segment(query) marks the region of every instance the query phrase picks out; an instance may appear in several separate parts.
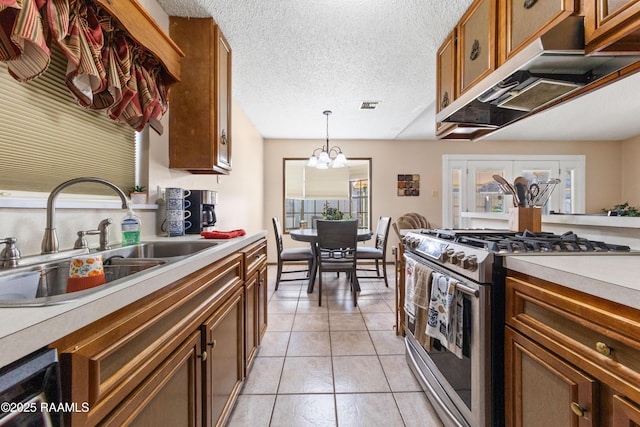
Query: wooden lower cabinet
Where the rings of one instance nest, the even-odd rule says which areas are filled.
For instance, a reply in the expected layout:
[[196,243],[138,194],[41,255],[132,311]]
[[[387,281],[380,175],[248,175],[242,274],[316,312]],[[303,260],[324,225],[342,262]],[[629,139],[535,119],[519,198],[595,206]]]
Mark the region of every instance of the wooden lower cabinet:
[[239,290],[219,309],[208,319],[202,327],[207,356],[204,380],[205,394],[204,417],[206,426],[224,425],[232,409],[244,376],[244,331],[244,313],[243,288]]
[[253,337],[253,356],[257,350],[262,309],[258,309],[259,302],[266,301],[266,262],[258,266],[248,286],[252,300],[253,329],[245,330],[245,254],[240,250],[186,277],[51,344],[60,353],[63,401],[76,403],[79,408],[88,405],[90,410],[65,413],[65,426],[125,425],[154,426],[222,426],[228,419],[246,374],[245,343],[246,332]]
[[507,327],[505,333],[506,345],[505,349],[506,371],[506,380],[509,387],[505,390],[506,424],[514,427],[529,426],[578,426],[583,427],[598,426],[593,409],[597,396],[597,382],[561,359]]
[[201,350],[201,340],[200,331],[196,331],[114,411],[104,420],[100,424],[108,426],[156,426],[169,425],[173,427],[202,426],[201,366],[204,356]]
[[258,314],[257,312],[258,328],[258,344],[261,343],[268,326],[267,316],[268,298],[268,289],[267,266],[265,262],[258,271],[257,284],[258,287],[256,291],[258,296],[257,306]]
[[602,427],[627,427],[640,426],[640,326],[640,310],[596,297],[533,277],[510,271],[506,283],[505,376],[505,413],[506,425],[517,427],[541,426]]

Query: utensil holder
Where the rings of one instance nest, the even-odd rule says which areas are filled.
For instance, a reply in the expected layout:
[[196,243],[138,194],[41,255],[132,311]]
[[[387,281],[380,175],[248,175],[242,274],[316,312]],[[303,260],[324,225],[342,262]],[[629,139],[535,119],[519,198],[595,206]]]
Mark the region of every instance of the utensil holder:
[[521,232],[525,230],[528,230],[532,232],[541,232],[541,217],[542,209],[539,207],[514,207],[509,210],[510,217],[509,218],[509,230]]

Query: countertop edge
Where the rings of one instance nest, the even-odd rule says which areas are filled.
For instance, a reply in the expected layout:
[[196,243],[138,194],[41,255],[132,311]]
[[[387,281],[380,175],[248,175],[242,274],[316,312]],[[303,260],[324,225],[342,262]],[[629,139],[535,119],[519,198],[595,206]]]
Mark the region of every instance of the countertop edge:
[[[640,282],[636,285],[630,281],[626,285],[620,275],[625,274],[630,274],[636,277],[640,277],[640,265],[634,255],[614,255],[599,257],[577,255],[579,256],[546,257],[542,256],[511,256],[506,258],[506,267],[511,270],[542,279],[575,290],[610,301],[634,308],[640,308]],[[614,266],[614,262],[620,262],[627,266],[629,271],[622,272]],[[608,279],[597,276],[607,275]],[[585,263],[591,264],[585,268]]]
[[[0,331],[0,368],[69,334],[107,315],[165,287],[189,274],[238,251],[266,236],[265,230],[253,234],[231,240],[220,240],[218,245],[148,273],[140,272],[124,283],[67,303],[43,307],[0,308],[0,325],[5,325]],[[176,240],[202,239],[196,235],[183,238],[172,238]]]

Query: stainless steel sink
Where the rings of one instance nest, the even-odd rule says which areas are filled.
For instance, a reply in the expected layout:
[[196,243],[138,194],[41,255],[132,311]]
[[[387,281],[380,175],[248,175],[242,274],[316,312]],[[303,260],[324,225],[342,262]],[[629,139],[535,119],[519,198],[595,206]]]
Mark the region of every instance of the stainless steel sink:
[[40,262],[36,264],[12,269],[0,270],[0,307],[13,307],[42,306],[69,302],[96,291],[141,271],[161,266],[181,259],[185,257],[216,246],[219,242],[207,241],[160,241],[143,243],[136,245],[116,248],[100,252],[103,258],[103,266],[105,273],[105,285],[100,286],[81,291],[66,293],[69,266],[72,256],[66,258]]
[[67,293],[67,281],[69,270],[70,259],[8,271],[0,271],[0,307],[11,307],[40,306],[65,303],[86,295],[138,272],[166,264],[168,260],[156,259],[114,259],[107,265],[103,266],[105,273],[105,285],[100,286],[77,292]]
[[113,257],[120,258],[173,258],[191,255],[206,249],[216,246],[219,242],[207,241],[185,241],[175,242],[160,241],[143,243],[138,245],[122,247],[108,250],[102,252],[104,261]]

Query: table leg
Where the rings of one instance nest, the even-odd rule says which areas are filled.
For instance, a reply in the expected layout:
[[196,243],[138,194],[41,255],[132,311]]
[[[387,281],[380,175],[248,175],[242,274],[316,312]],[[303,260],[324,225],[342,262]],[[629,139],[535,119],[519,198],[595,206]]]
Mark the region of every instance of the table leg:
[[313,293],[315,281],[316,279],[318,269],[317,256],[317,248],[315,243],[311,243],[311,247],[313,254],[313,260],[311,269],[310,273],[310,277],[308,285],[307,293]]

